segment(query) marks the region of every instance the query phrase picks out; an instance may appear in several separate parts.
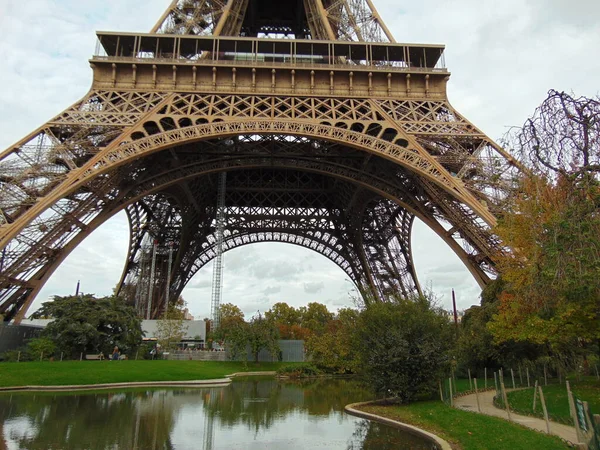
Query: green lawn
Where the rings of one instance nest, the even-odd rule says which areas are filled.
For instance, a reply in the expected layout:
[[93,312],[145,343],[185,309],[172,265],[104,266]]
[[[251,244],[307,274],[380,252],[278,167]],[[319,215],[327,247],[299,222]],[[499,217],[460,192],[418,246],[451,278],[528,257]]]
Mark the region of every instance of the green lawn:
[[[474,390],[475,384],[475,380],[473,377],[470,384],[469,379],[459,378],[455,378],[457,379],[452,381],[452,388],[454,393],[461,393],[469,391]],[[483,391],[486,386],[485,380],[482,378],[477,380],[477,388]],[[493,372],[490,378],[488,373],[487,389],[494,388],[494,383]],[[448,385],[449,381],[447,377],[442,380],[444,392],[444,395],[446,395],[448,391]]]
[[[551,419],[572,425],[572,421],[570,417],[566,386],[563,382],[562,384],[551,384],[547,386],[542,386],[548,412]],[[600,382],[594,377],[585,377],[580,381],[570,380],[571,388],[575,396],[584,401],[589,403],[591,411],[596,414],[600,414]],[[543,413],[539,398],[536,404],[536,410],[532,411],[533,401],[533,388],[508,393],[508,401],[511,408],[512,409],[523,414],[532,415],[539,417],[543,417]]]
[[0,363],[0,386],[51,385],[70,385],[93,384],[144,381],[168,381],[199,380],[223,378],[227,374],[249,371],[273,371],[284,365],[290,365],[295,363],[260,363],[197,361],[152,361],[148,360],[136,361],[86,361],[40,362]]
[[406,406],[362,406],[361,410],[417,426],[433,433],[448,441],[455,449],[468,450],[524,450],[539,449],[550,450],[571,448],[557,437],[545,435],[501,419],[451,408],[443,403],[430,401],[414,403]]

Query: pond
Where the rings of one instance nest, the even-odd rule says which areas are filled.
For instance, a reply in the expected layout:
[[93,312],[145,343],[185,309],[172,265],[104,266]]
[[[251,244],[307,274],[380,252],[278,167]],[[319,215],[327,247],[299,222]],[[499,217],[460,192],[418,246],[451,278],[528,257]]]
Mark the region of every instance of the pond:
[[8,393],[0,395],[0,449],[99,449],[207,449],[343,449],[347,450],[370,449],[431,449],[432,445],[417,437],[387,426],[353,417],[343,412],[345,404],[371,399],[372,395],[353,379],[323,379],[298,382],[279,381],[274,379],[247,379],[235,381],[227,387],[194,389],[142,389],[67,393]]

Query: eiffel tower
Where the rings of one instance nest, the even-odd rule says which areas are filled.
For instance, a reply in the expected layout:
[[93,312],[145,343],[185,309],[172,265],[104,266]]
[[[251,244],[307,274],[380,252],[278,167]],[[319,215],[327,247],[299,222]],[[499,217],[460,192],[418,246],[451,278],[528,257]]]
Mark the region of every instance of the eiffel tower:
[[[0,154],[0,314],[18,324],[40,289],[68,254],[86,237],[119,211],[125,210],[130,224],[129,252],[120,281],[120,292],[155,318],[175,299],[195,274],[217,255],[217,202],[220,174],[225,173],[223,251],[258,242],[284,242],[309,248],[329,258],[347,274],[367,301],[383,300],[392,293],[407,296],[421,291],[414,268],[410,237],[414,218],[419,218],[448,244],[482,287],[496,274],[495,262],[504,248],[491,230],[519,163],[455,110],[448,101],[446,87],[449,77],[442,45],[397,43],[370,0],[174,0],[149,33],[97,32],[98,46],[90,61],[93,72],[92,88],[82,99]],[[154,302],[145,305],[141,293],[150,292]],[[147,270],[149,258],[153,259],[151,278]]]

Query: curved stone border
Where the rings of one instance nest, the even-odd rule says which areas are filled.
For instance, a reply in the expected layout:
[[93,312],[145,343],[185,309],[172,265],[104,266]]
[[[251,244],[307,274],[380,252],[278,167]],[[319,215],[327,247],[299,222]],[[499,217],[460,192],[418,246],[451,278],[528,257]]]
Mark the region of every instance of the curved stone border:
[[439,450],[452,450],[451,444],[434,434],[414,426],[393,420],[388,418],[365,412],[364,412],[354,408],[365,405],[373,404],[375,402],[360,402],[346,405],[344,409],[348,414],[385,424],[402,430],[426,439],[435,444]]
[[230,384],[232,380],[229,378],[221,379],[198,380],[176,381],[161,381],[139,382],[105,383],[101,384],[81,385],[65,385],[43,386],[27,386],[5,387],[0,387],[0,392],[25,391],[66,391],[93,390],[123,388],[150,387],[223,387]]
[[110,383],[83,385],[65,385],[43,386],[24,386],[0,387],[0,392],[25,391],[63,391],[92,390],[122,388],[151,387],[223,387],[228,385],[232,382],[231,378],[242,376],[276,376],[276,371],[256,371],[254,372],[241,372],[225,375],[227,378],[218,379],[198,380],[164,381],[132,382]]
[[254,376],[274,376],[278,373],[275,371],[255,371],[253,372],[239,372],[231,374],[225,375],[226,377],[231,378],[235,377]]

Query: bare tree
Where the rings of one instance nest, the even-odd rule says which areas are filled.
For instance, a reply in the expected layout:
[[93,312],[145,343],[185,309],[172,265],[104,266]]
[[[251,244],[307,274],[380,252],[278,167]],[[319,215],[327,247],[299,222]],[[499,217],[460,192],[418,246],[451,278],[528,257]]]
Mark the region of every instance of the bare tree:
[[550,90],[546,99],[535,111],[534,115],[526,121],[523,127],[508,134],[508,145],[514,149],[524,163],[534,171],[551,179],[555,179],[558,174],[572,178],[578,178],[585,174],[595,177],[600,173],[600,97],[591,98],[583,97],[575,98],[567,93]]

